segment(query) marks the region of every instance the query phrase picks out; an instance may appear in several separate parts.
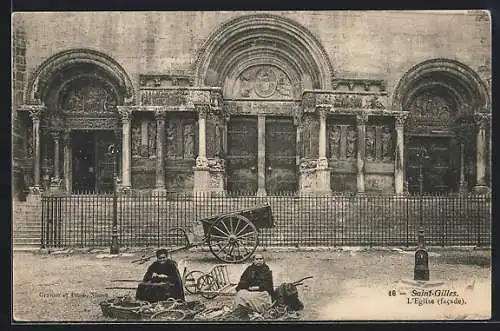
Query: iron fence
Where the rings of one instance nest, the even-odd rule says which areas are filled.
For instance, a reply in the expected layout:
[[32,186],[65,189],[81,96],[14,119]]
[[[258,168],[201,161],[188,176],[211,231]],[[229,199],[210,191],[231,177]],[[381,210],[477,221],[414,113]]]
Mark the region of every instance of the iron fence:
[[474,246],[491,246],[491,197],[483,195],[406,195],[336,194],[328,196],[304,196],[293,194],[285,194],[262,197],[242,194],[227,195],[201,194],[165,194],[91,195],[44,196],[42,200],[41,247],[109,247],[111,242],[113,219],[113,198],[117,202],[116,215],[120,247],[159,246],[165,247],[180,245],[183,239],[167,231],[175,226],[203,231],[198,220],[219,214],[267,203],[271,206],[274,218],[274,228],[259,229],[259,243],[260,247],[285,246],[305,247],[316,246],[416,246],[418,228],[422,226],[425,232],[426,245],[439,246],[469,245]]

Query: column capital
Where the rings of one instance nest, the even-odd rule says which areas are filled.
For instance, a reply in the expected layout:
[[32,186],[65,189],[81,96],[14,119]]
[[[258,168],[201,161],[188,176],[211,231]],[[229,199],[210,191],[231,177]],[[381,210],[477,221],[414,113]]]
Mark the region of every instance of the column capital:
[[357,125],[366,125],[368,121],[369,117],[369,114],[364,112],[362,112],[357,114],[356,113],[356,117]]
[[23,105],[19,108],[23,111],[27,111],[32,119],[33,120],[39,120],[41,116],[42,113],[46,111],[47,108],[43,105]]
[[63,136],[63,140],[65,143],[69,143],[71,140],[71,130],[69,129],[64,129],[62,132]]
[[326,117],[330,109],[330,107],[322,106],[318,106],[317,109],[317,111],[319,115],[320,119],[326,119]]
[[489,124],[491,116],[491,114],[485,113],[478,113],[474,114],[474,120],[477,126],[481,129],[485,129]]
[[156,121],[158,121],[165,120],[166,116],[166,111],[162,109],[158,109],[154,111],[154,116]]
[[117,106],[117,110],[119,114],[121,117],[122,123],[129,123],[131,119],[132,109],[133,111],[132,107],[128,106]]
[[209,105],[205,104],[195,104],[195,110],[198,114],[199,119],[206,119],[209,111],[210,109]]
[[50,135],[52,136],[54,140],[59,140],[61,136],[61,131],[56,129],[54,129],[50,131]]
[[398,127],[402,128],[405,124],[409,114],[407,111],[403,111],[405,112],[401,112],[397,113],[394,115],[395,119],[395,124],[396,128]]

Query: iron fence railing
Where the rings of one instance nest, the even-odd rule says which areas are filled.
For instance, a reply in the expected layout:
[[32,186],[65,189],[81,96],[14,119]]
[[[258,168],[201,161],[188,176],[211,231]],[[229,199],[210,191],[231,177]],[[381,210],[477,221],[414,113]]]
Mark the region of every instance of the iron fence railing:
[[165,194],[94,195],[42,196],[41,247],[107,247],[111,244],[113,219],[113,198],[117,201],[116,215],[118,226],[119,246],[125,247],[178,245],[180,240],[167,231],[173,227],[196,228],[197,220],[223,213],[267,203],[271,206],[275,224],[273,228],[259,230],[260,247],[293,246],[299,247],[312,246],[416,246],[418,228],[423,226],[426,245],[439,246],[468,245],[475,246],[491,246],[491,197],[483,195],[405,195],[335,194],[327,196],[302,196],[294,194],[285,194],[262,197],[242,194],[223,195],[205,194]]

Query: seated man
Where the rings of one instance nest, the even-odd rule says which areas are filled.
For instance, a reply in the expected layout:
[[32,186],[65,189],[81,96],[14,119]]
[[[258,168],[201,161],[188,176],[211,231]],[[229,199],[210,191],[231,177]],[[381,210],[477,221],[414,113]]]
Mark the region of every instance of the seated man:
[[273,283],[272,271],[264,261],[262,254],[256,254],[253,258],[253,263],[244,271],[236,288],[237,293],[233,305],[233,312],[237,312],[241,314],[246,311],[248,312],[255,311],[261,313],[263,313],[271,307],[274,288]]
[[183,300],[185,299],[183,286],[176,262],[168,258],[168,251],[165,249],[160,249],[156,252],[157,260],[149,266],[143,278],[143,282],[139,284],[136,294],[136,299],[152,302],[162,301],[171,298]]

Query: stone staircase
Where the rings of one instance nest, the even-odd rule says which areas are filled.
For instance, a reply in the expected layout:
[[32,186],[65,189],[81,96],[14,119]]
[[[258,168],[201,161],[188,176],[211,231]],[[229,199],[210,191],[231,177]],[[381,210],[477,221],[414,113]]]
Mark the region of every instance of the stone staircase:
[[40,247],[41,233],[41,200],[39,196],[29,196],[26,201],[13,200],[12,207],[12,224],[13,246],[14,249],[36,249]]

